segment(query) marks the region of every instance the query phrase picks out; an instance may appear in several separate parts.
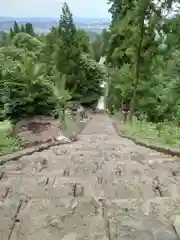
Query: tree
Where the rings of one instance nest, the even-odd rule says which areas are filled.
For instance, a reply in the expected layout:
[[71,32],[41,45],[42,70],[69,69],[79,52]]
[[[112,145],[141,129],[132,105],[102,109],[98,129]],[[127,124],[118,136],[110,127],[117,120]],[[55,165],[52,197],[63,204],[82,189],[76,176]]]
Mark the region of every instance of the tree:
[[70,100],[79,102],[89,107],[96,102],[101,94],[101,89],[100,85],[102,81],[106,80],[107,74],[103,67],[90,58],[89,49],[89,39],[84,30],[76,29],[75,25],[73,21],[73,17],[67,4],[64,4],[60,21],[58,27],[53,27],[47,35],[37,36],[34,32],[32,24],[28,23],[20,28],[17,24],[14,32],[13,28],[10,33],[11,37],[10,45],[6,46],[0,48],[0,116],[3,120],[7,118],[16,119],[26,116],[32,116],[38,114],[48,114],[59,117],[63,120],[64,114]]
[[17,22],[15,20],[14,25],[14,29],[13,27],[14,33],[15,35],[20,32],[20,29]]
[[89,48],[90,44],[88,35],[86,31],[82,29],[77,29],[76,35],[77,37],[77,41],[79,42],[82,52],[87,53],[91,52],[90,51],[90,46]]
[[22,25],[21,28],[21,32],[26,32],[24,25]]
[[[162,13],[166,9],[171,6],[164,3],[157,6],[154,2],[149,0],[147,1],[121,1],[111,0],[112,5],[110,9],[113,15],[110,30],[111,35],[107,55],[107,64],[111,65],[110,74],[112,77],[109,87],[109,93],[108,104],[111,109],[111,105],[115,105],[116,109],[119,109],[122,101],[127,105],[131,105],[131,113],[140,114],[138,113],[146,112],[151,120],[156,121],[162,117],[162,110],[160,115],[158,109],[162,106],[161,101],[165,101],[161,96],[162,90],[165,85],[161,84],[160,79],[164,79],[164,76],[160,73],[157,79],[157,69],[163,72],[166,64],[161,69],[162,62],[164,61],[165,57],[164,49],[167,44],[164,41],[162,20],[166,22]],[[155,69],[151,61],[154,60],[153,64],[156,63],[159,68]],[[162,54],[164,55],[161,59],[158,55]]]
[[36,35],[34,31],[33,26],[31,23],[26,23],[25,26],[25,32],[32,36],[35,36]]
[[57,70],[67,76],[67,80],[66,84],[67,88],[71,90],[74,86],[75,82],[75,79],[77,75],[78,67],[80,61],[80,57],[82,52],[79,42],[78,42],[76,33],[77,33],[75,25],[73,21],[73,18],[69,8],[67,4],[65,2],[62,9],[62,14],[61,14],[58,28],[59,38],[57,42],[55,52],[56,66]]
[[9,35],[10,39],[14,39],[13,38],[15,34],[12,28],[10,28],[10,32]]
[[72,101],[78,101],[83,104],[91,106],[90,105],[97,101],[101,93],[100,84],[102,80],[102,75],[104,76],[101,71],[95,63],[90,61],[88,56],[83,53],[88,51],[88,39],[85,33],[81,30],[77,30],[73,21],[73,17],[67,4],[65,3],[63,7],[58,28],[58,34],[53,28],[51,42],[52,40],[52,46],[54,45],[53,43],[54,39],[58,39],[56,43],[55,42],[55,55],[56,69],[66,77],[66,87],[70,92],[72,96]]
[[101,51],[102,41],[101,36],[98,34],[96,34],[96,37],[94,41],[92,41],[91,46],[91,56],[95,61],[99,62],[100,59],[102,55]]
[[23,48],[33,52],[38,55],[39,53],[40,55],[40,52],[43,46],[43,43],[36,38],[32,36],[27,33],[22,32],[18,34],[12,39],[12,44],[16,46],[18,48]]
[[150,0],[126,1],[121,1],[111,0],[112,6],[109,11],[112,13],[111,35],[107,59],[107,63],[110,63],[114,67],[121,68],[125,68],[127,63],[131,66],[130,68],[133,74],[133,80],[132,84],[133,90],[131,98],[131,114],[134,114],[136,107],[138,103],[137,100],[142,94],[140,90],[141,83],[149,81],[149,75],[151,67],[151,59],[157,55],[159,47],[163,42],[162,38],[157,39],[157,33],[160,37],[162,34],[162,19],[164,19],[163,12],[168,9],[172,7],[172,1],[164,1],[157,4]]
[[[69,40],[69,38],[74,36],[76,32],[76,28],[73,20],[73,16],[67,3],[65,2],[63,5],[62,9],[62,13],[60,17],[59,26],[59,31],[60,35],[61,35],[68,40]],[[71,40],[73,40],[72,38]]]
[[92,40],[91,47],[91,56],[95,59],[98,63],[99,61],[102,56],[106,56],[107,55],[107,51],[109,46],[109,42],[110,32],[105,29],[103,29],[101,34],[96,34],[96,37],[93,42]]
[[124,16],[126,15],[127,11],[131,9],[131,7],[132,9],[135,3],[135,0],[108,0],[108,2],[111,6],[109,10],[110,14],[111,12],[112,18],[111,27],[112,27],[118,23],[116,22],[118,22],[123,19]]

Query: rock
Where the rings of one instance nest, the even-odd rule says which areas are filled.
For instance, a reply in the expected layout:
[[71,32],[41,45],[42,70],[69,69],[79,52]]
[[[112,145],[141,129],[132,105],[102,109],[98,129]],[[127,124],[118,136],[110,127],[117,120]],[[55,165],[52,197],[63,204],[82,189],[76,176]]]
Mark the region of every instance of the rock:
[[74,131],[69,138],[71,142],[76,142],[78,139],[78,137],[76,133]]
[[70,139],[64,136],[59,136],[55,138],[56,141],[60,143],[69,143],[72,141]]
[[66,235],[65,235],[62,240],[77,240],[77,236],[78,237],[76,233],[71,233]]
[[179,238],[180,238],[180,215],[177,215],[173,217],[173,225]]
[[160,229],[162,230],[155,232],[154,236],[155,234],[155,240],[176,240],[177,238],[174,232],[173,231],[169,231],[165,229],[164,230]]

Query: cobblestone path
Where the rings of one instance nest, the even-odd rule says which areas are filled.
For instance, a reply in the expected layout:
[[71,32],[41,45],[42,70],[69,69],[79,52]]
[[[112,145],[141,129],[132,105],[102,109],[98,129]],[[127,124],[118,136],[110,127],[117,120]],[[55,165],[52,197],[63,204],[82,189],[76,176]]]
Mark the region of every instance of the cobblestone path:
[[45,151],[21,158],[17,161],[8,163],[1,167],[0,172],[0,240],[136,240],[179,240],[180,230],[180,161],[137,145],[131,141],[118,137],[107,115],[100,114],[94,116],[79,137],[79,141],[72,144],[53,147]]

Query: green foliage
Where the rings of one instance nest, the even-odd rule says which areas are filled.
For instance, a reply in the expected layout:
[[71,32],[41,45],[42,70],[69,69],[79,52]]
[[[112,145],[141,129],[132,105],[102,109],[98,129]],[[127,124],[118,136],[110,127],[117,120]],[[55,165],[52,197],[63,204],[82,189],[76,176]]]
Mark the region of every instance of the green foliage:
[[19,149],[20,148],[20,144],[19,140],[15,138],[12,136],[13,128],[12,124],[8,121],[6,120],[1,122],[0,123],[0,155],[7,154]]
[[72,15],[68,6],[65,2],[62,9],[62,13],[60,17],[59,25],[57,31],[54,28],[54,35],[58,37],[57,42],[55,49],[55,57],[56,67],[58,71],[66,75],[67,75],[67,87],[71,89],[74,82],[74,79],[71,73],[75,73],[80,61],[81,51],[80,45],[78,42],[76,34],[76,28],[73,19]]
[[[77,30],[74,23],[72,15],[66,2],[63,7],[58,29],[53,28],[51,33],[48,37],[49,51],[54,51],[54,55],[50,57],[50,61],[55,61],[57,71],[61,73],[66,76],[66,87],[70,92],[72,96],[72,100],[78,101],[83,104],[90,105],[97,101],[101,93],[100,83],[101,83],[103,74],[101,70],[95,62],[88,57],[90,56],[83,54],[88,52],[88,38],[82,30]],[[54,43],[56,45],[53,47]]]
[[113,105],[117,110],[121,107],[121,103],[130,104],[131,109],[137,117],[146,116],[147,120],[152,122],[175,121],[178,125],[180,121],[179,95],[180,97],[179,84],[179,63],[180,51],[179,39],[180,35],[179,28],[179,14],[170,19],[165,14],[167,10],[171,11],[173,4],[179,2],[170,0],[160,1],[158,4],[153,1],[137,0],[139,1],[131,0],[120,1],[114,0],[110,0],[111,4],[110,12],[112,13],[112,22],[110,28],[110,37],[106,61],[110,67],[109,71],[111,78],[109,86],[108,107],[111,111]]
[[34,33],[33,25],[30,23],[26,23],[24,27],[24,25],[19,26],[17,22],[15,20],[14,25],[14,27],[12,28],[10,28],[10,35],[9,33],[10,39],[14,39],[12,38],[17,34],[22,33],[26,33],[32,36],[36,36],[35,31]]
[[122,102],[127,103],[129,103],[131,99],[133,91],[133,85],[132,87],[133,78],[133,74],[131,66],[128,64],[124,64],[124,65],[121,69],[117,69],[109,68],[109,72],[110,74],[111,80],[109,84],[109,93],[107,101],[108,108],[111,110],[111,106],[114,105],[115,109],[120,109],[121,107]]
[[86,55],[81,55],[81,56],[79,64],[79,69],[78,73],[76,77],[76,86],[75,84],[72,90],[73,95],[73,99],[74,101],[78,101],[82,104],[86,106],[91,106],[95,104],[98,100],[102,93],[102,89],[101,89],[100,85],[103,81],[107,81],[107,74],[104,68]]
[[14,25],[14,35],[18,34],[20,31],[20,29],[17,22],[15,20]]
[[35,31],[34,33],[33,25],[30,23],[26,23],[24,29],[22,25],[21,31],[22,29],[23,31],[21,32],[25,32],[32,36],[36,36]]
[[134,118],[132,122],[128,122],[124,125],[120,125],[119,129],[123,132],[130,136],[134,136],[136,138],[140,140],[144,140],[145,142],[154,144],[155,145],[163,145],[175,147],[180,147],[180,128],[176,127],[174,124],[167,122],[160,126],[159,125],[154,123],[148,122],[146,120],[140,121],[135,118]]
[[9,44],[0,48],[0,120],[11,119],[16,120],[25,116],[42,115],[52,115],[63,119],[65,115],[65,109],[68,107],[69,101],[77,101],[88,106],[97,101],[101,93],[100,83],[105,79],[107,75],[100,65],[90,58],[89,53],[90,46],[87,34],[82,29],[76,29],[71,12],[66,2],[63,6],[60,20],[58,27],[53,27],[47,35],[37,36],[34,32],[32,24],[28,23],[23,26],[19,27],[16,21],[14,24],[14,28],[10,30],[9,37],[11,40]]
[[89,37],[87,33],[87,32],[82,29],[77,29],[76,38],[77,36],[77,42],[79,42],[82,52],[87,53],[91,52],[90,51],[90,46]]
[[21,28],[21,32],[25,32],[26,31],[24,25],[22,25]]
[[[43,71],[43,67],[39,64],[34,64],[34,61],[30,58],[26,57],[22,58],[22,62],[15,60],[7,59],[5,67],[0,63],[1,71],[2,71],[1,78],[1,89],[0,100],[2,108],[1,113],[1,119],[11,118],[14,119],[21,118],[28,115],[41,114],[45,114],[49,113],[54,106],[55,102],[54,101],[54,105],[51,100],[51,93],[47,87],[43,86],[42,88]],[[46,99],[46,101],[43,100]]]
[[58,73],[54,76],[54,80],[53,82],[47,81],[43,81],[43,85],[47,86],[52,93],[52,100],[54,101],[55,105],[54,115],[60,119],[60,121],[65,121],[65,111],[67,108],[71,99],[71,97],[70,93],[66,88],[66,76],[61,74],[57,72]]
[[99,61],[102,56],[106,56],[107,54],[107,50],[109,46],[109,44],[110,32],[105,29],[104,28],[101,34],[96,34],[96,38],[92,41],[91,46],[91,54],[92,58],[96,60],[98,63]]
[[12,44],[16,46],[17,48],[21,48],[29,50],[30,51],[34,51],[32,52],[39,51],[42,47],[43,46],[42,42],[41,42],[34,37],[28,34],[29,33],[24,33],[23,32],[16,34],[12,40]]

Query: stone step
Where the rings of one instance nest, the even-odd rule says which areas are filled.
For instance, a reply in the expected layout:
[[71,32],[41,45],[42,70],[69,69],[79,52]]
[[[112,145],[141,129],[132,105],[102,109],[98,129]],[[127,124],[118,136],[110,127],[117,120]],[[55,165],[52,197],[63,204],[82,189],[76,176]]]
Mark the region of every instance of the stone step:
[[[77,167],[82,170],[88,168],[90,173],[92,172],[96,165],[101,165],[102,170],[108,163],[110,168],[108,169],[112,169],[119,164],[127,164],[128,166],[132,163],[137,163],[140,169],[145,165],[150,166],[148,167],[156,169],[156,164],[165,162],[161,169],[172,169],[172,171],[177,172],[179,167],[178,161],[171,158],[167,158],[164,156],[152,156],[133,153],[128,154],[121,151],[104,151],[99,149],[99,151],[93,150],[95,151],[87,150],[74,150],[70,149],[66,150],[53,147],[51,150],[47,150],[43,152],[39,152],[32,155],[20,158],[18,161],[10,162],[6,163],[0,170],[0,174],[3,174],[3,172],[15,171],[30,172],[30,173],[37,172],[37,173],[45,170],[47,171],[51,171],[55,169],[64,169],[72,167],[72,169],[77,168]],[[164,166],[167,164],[167,167]],[[112,165],[111,167],[110,162]]]
[[66,240],[81,239],[90,239],[94,240],[99,239],[105,240],[106,234],[106,227],[102,215],[98,212],[96,208],[92,202],[88,200],[78,200],[74,198],[68,198],[64,199],[60,198],[61,199],[33,199],[28,202],[25,209],[21,210],[18,216],[18,220],[20,223],[20,227],[14,230],[18,232],[18,240],[22,240],[26,239],[31,240],[38,239],[36,240],[43,239],[49,240],[51,239],[56,240],[62,239]]
[[[133,175],[128,175],[120,176],[115,172],[109,175],[105,175],[103,171],[99,171],[98,174],[84,176],[75,178],[75,177],[55,175],[39,175],[35,174],[31,175],[15,174],[11,174],[7,175],[9,180],[4,180],[4,186],[1,182],[0,192],[2,192],[2,196],[7,195],[6,191],[8,188],[8,197],[19,196],[23,197],[40,198],[58,198],[71,196],[80,197],[89,197],[92,193],[98,196],[102,195],[110,199],[117,198],[121,199],[132,198],[149,198],[159,196],[161,195],[161,184],[160,186],[157,182],[157,185],[160,189],[160,191],[157,190],[154,179],[145,175],[142,175],[138,173],[134,173]],[[179,189],[178,185],[174,185],[170,184],[163,188],[163,196],[177,196],[179,193]],[[173,191],[171,189],[173,185]]]
[[21,205],[21,203],[18,199],[8,200],[6,198],[6,201],[2,202],[0,198],[0,201],[0,235],[0,239],[2,240],[13,239],[11,238],[10,238],[14,224],[16,213],[17,215],[18,210]]
[[[7,174],[17,174],[21,173],[30,175],[35,173],[39,175],[48,174],[52,175],[54,171],[55,176],[59,171],[59,174],[63,174],[63,171],[69,171],[69,176],[75,176],[76,174],[80,174],[80,172],[87,174],[89,172],[90,175],[99,171],[104,172],[104,176],[109,176],[115,173],[120,176],[149,174],[153,178],[158,175],[158,171],[164,171],[165,174],[173,175],[173,170],[165,168],[160,169],[152,168],[147,165],[144,165],[138,162],[134,161],[128,161],[128,159],[124,159],[113,155],[110,157],[104,156],[101,154],[94,152],[86,152],[86,154],[82,154],[77,152],[72,156],[69,155],[65,156],[61,156],[57,155],[51,159],[50,157],[46,158],[42,158],[37,156],[32,157],[28,156],[26,158],[22,158],[19,162],[12,162],[4,166],[4,169],[1,169],[4,174],[2,178],[3,180]],[[174,163],[176,167],[175,161],[171,163],[173,167],[173,163]]]
[[[146,239],[159,240],[178,240],[177,234],[175,232],[173,226],[173,218],[180,215],[180,199],[163,198],[141,199],[122,199],[124,200],[115,199],[109,200],[102,197],[98,198],[92,197],[88,199],[67,197],[69,198],[39,199],[29,199],[21,208],[16,220],[18,224],[16,226],[13,234],[16,235],[16,230],[18,235],[18,240],[29,239],[42,239],[43,236],[46,239],[62,239],[72,233],[71,237],[76,236],[78,237],[74,239],[107,239],[129,240],[134,239],[142,240]],[[11,200],[9,199],[1,205],[0,211],[2,224],[0,228],[0,233],[4,238],[1,239],[8,239],[3,231],[5,229],[7,234],[9,233],[9,229],[12,225],[12,220],[19,204],[19,202],[15,199]]]
[[37,240],[41,239],[48,240],[53,239],[74,240],[178,240],[178,221],[180,214],[180,171],[178,159],[135,145],[132,141],[118,137],[107,115],[96,115],[79,136],[79,141],[69,144],[57,146],[41,152],[21,158],[17,161],[8,163],[0,167],[0,240]]
[[146,239],[159,240],[168,240],[170,239],[175,240],[180,239],[175,232],[172,219],[177,215],[180,216],[180,199],[164,198],[154,198],[145,200],[141,199],[120,199],[110,201],[103,199],[104,204],[106,211],[107,216],[109,223],[110,235],[110,239],[124,239],[135,239],[142,240]]
[[179,195],[177,198],[163,197],[158,197],[145,199],[139,198],[129,199],[113,199],[109,200],[104,198],[103,200],[105,203],[107,209],[108,215],[111,218],[116,217],[114,218],[129,215],[136,215],[140,217],[142,215],[148,216],[152,216],[157,219],[164,222],[168,221],[169,222],[175,214],[176,215],[180,215],[180,200]]
[[[100,151],[74,151],[72,155],[70,150],[64,152],[63,150],[53,149],[53,151],[46,151],[45,154],[39,153],[32,155],[34,156],[29,156],[23,157],[18,161],[6,163],[0,170],[0,174],[3,174],[3,172],[16,171],[20,170],[24,172],[28,172],[28,167],[31,172],[35,171],[37,172],[41,170],[40,168],[44,169],[48,168],[50,171],[54,166],[54,169],[61,168],[65,168],[71,165],[75,165],[79,164],[80,168],[84,166],[85,167],[89,166],[91,170],[90,165],[94,166],[94,163],[99,162],[102,166],[111,162],[113,166],[119,164],[124,163],[128,165],[132,163],[137,163],[140,165],[138,166],[145,165],[151,168],[156,169],[168,169],[173,171],[174,173],[179,171],[179,162],[170,158],[152,158],[151,156],[133,155],[124,154],[119,151],[106,151],[108,152]],[[163,166],[159,168],[158,165],[159,161]],[[114,167],[110,168],[111,169]],[[157,164],[157,168],[156,167]]]

